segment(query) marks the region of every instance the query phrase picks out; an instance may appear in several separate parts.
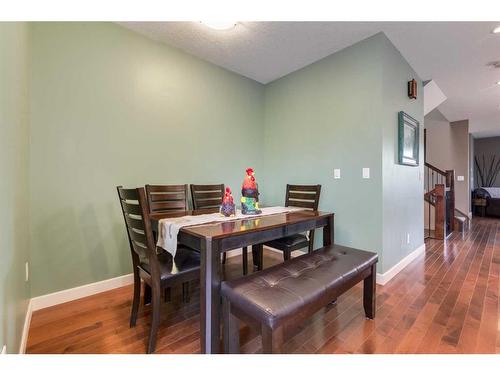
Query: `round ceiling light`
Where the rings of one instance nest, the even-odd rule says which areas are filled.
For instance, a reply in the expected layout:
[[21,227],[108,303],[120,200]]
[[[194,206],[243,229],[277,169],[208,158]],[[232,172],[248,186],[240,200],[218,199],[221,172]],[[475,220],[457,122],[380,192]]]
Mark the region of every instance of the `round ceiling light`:
[[500,32],[500,26],[497,26],[497,27],[493,29],[492,33],[497,34],[499,34]]
[[200,21],[201,23],[210,28],[217,30],[227,30],[231,29],[235,27],[237,23],[236,21]]

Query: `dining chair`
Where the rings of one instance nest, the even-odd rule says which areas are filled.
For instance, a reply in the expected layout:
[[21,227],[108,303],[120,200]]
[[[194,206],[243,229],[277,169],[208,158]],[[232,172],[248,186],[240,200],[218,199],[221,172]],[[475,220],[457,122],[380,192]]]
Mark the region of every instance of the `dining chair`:
[[188,211],[188,187],[187,183],[182,185],[146,185],[146,192],[148,203],[150,213],[159,213],[177,211]]
[[[179,211],[188,211],[188,184],[174,185],[152,185],[148,184],[145,185],[149,211],[151,213],[161,213]],[[189,284],[183,286],[183,299],[188,302],[189,298]],[[171,293],[170,289],[166,289],[164,295],[165,301],[169,301]],[[146,296],[149,296],[150,292],[146,287]]]
[[[221,205],[225,190],[224,184],[201,185],[191,184],[190,186],[192,201],[193,208],[194,210],[210,208],[216,208]],[[247,249],[246,247],[242,249],[243,274],[246,275],[248,272],[248,260]],[[222,256],[222,264],[226,264],[227,256],[225,251]]]
[[182,246],[178,248],[174,259],[167,251],[161,251],[156,247],[149,217],[148,206],[144,188],[128,189],[118,185],[117,189],[127,232],[132,258],[134,282],[134,290],[130,322],[130,327],[135,327],[137,318],[141,291],[141,280],[151,288],[151,302],[152,320],[147,349],[147,354],[155,351],[157,335],[160,322],[161,292],[179,283],[183,283],[183,297],[185,293],[185,283],[199,279],[200,273],[200,254]]
[[[293,185],[287,184],[286,188],[285,207],[298,207],[315,211],[318,209],[321,189],[321,185]],[[290,259],[292,251],[307,247],[309,253],[313,251],[314,241],[314,236],[315,230],[308,231],[308,236],[304,234],[295,234],[264,243],[264,245],[275,249],[281,250],[285,261]],[[262,256],[259,256],[259,261],[262,261]],[[261,264],[259,268],[263,268]]]

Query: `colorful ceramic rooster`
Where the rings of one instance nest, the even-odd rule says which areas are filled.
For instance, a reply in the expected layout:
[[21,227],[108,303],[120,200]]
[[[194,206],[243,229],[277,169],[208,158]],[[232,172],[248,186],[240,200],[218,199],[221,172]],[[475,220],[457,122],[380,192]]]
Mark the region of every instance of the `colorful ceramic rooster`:
[[242,214],[258,214],[262,212],[259,208],[258,199],[259,194],[258,190],[258,186],[255,180],[254,174],[254,170],[251,168],[247,168],[246,171],[247,175],[244,180],[242,186],[242,193],[241,204]]
[[226,187],[220,211],[222,215],[227,216],[225,217],[235,216],[235,207],[234,200],[231,193],[231,189],[228,187]]

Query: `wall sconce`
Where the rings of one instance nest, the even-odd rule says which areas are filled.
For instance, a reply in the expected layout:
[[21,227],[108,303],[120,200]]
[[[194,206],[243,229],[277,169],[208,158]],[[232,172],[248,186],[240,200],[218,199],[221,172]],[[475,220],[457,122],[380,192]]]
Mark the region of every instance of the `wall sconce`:
[[417,83],[415,79],[410,80],[412,81],[408,81],[408,97],[411,99],[417,99]]

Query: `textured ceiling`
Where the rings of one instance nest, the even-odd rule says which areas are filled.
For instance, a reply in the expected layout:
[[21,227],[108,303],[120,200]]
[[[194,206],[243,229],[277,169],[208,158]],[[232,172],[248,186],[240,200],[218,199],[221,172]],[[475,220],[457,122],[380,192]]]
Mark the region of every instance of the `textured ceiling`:
[[493,61],[500,60],[500,35],[490,33],[500,22],[239,22],[234,29],[223,31],[212,30],[197,22],[125,22],[120,25],[157,40],[173,46],[232,71],[262,83],[268,83],[381,31],[385,33],[423,80],[434,79],[448,99],[438,108],[450,122],[469,118],[471,131],[479,136],[484,132],[500,135],[500,85],[495,85],[500,79],[500,70],[486,66]]

